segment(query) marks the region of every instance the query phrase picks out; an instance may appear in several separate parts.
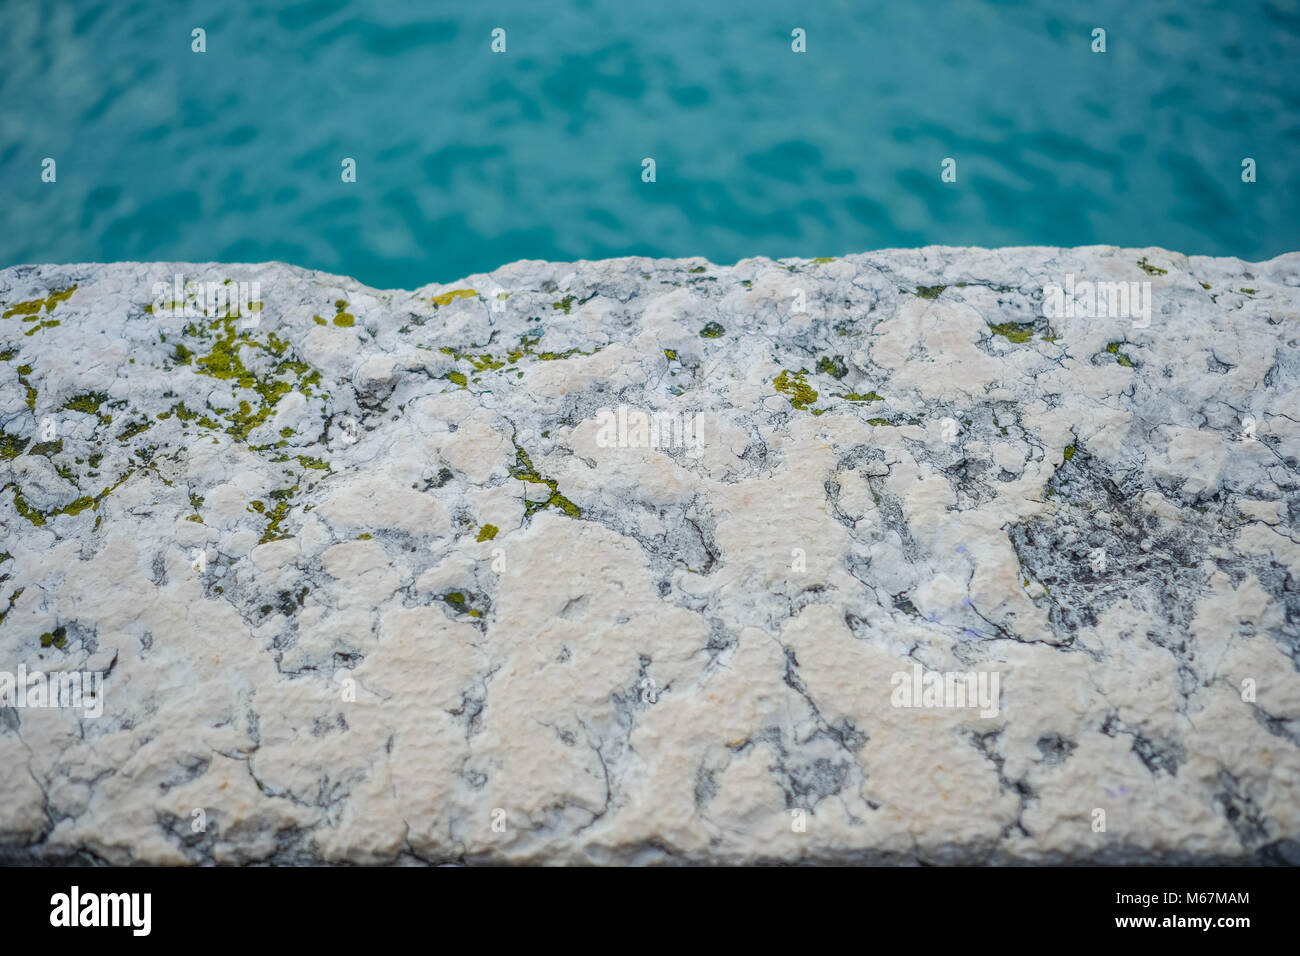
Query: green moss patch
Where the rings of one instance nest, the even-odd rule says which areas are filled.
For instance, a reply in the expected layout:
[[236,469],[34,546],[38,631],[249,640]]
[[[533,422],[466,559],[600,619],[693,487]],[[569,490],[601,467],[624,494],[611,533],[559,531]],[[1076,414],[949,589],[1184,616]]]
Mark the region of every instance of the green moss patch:
[[818,363],[818,371],[824,374],[827,374],[837,379],[843,379],[848,372],[848,368],[842,356],[837,355],[833,356],[825,356],[820,359]]
[[516,463],[510,470],[512,477],[528,483],[545,485],[551,494],[544,500],[525,500],[525,514],[530,515],[548,508],[555,507],[571,517],[581,517],[581,509],[574,503],[558,492],[558,481],[540,475],[535,469],[527,452],[516,444]]
[[[195,356],[191,366],[195,373],[231,382],[253,393],[258,403],[241,398],[235,410],[217,410],[226,420],[225,431],[237,440],[244,441],[252,431],[266,422],[281,399],[290,392],[296,390],[309,397],[313,394],[312,386],[320,382],[320,373],[288,355],[288,343],[271,333],[264,342],[238,330],[235,316],[228,314],[210,323],[205,332],[190,326],[186,330],[187,334],[213,335],[209,354]],[[243,361],[243,349],[260,350],[271,356],[270,370],[258,376]],[[197,419],[199,426],[215,429],[222,427],[205,415]]]
[[256,501],[252,503],[258,512],[268,514],[268,524],[262,536],[259,540],[259,544],[291,538],[292,535],[281,533],[281,525],[287,516],[291,507],[292,500],[299,490],[299,486],[271,491],[269,495],[277,504],[267,513],[262,502]]
[[791,373],[784,369],[774,380],[773,384],[776,391],[785,394],[794,408],[801,410],[806,410],[818,400],[818,392],[806,383],[804,372]]
[[432,297],[430,301],[437,306],[446,306],[459,299],[464,298],[468,298],[477,296],[477,291],[471,288],[458,289]]
[[[504,362],[487,353],[475,353],[461,350],[448,346],[440,348],[441,353],[453,356],[456,360],[468,362],[476,372],[497,371],[504,369],[508,372],[517,370],[513,367],[526,357],[541,361],[555,361],[567,359],[575,355],[591,356],[600,351],[600,346],[588,352],[576,347],[561,352],[551,351],[538,351],[534,348],[541,341],[541,333],[534,335],[523,334],[520,338],[518,347],[508,350]],[[452,372],[447,377],[463,387],[469,380],[462,372]],[[524,372],[517,372],[521,377]]]
[[0,460],[9,461],[21,455],[29,444],[31,439],[5,433],[0,433]]
[[1,625],[7,616],[12,610],[17,601],[21,596],[25,588],[16,588],[9,597],[6,607],[0,611],[0,623]]
[[130,424],[121,432],[117,436],[118,441],[126,441],[147,430],[152,427],[152,423],[147,421],[141,421]]
[[2,316],[5,320],[16,315],[28,316],[32,317],[24,321],[32,321],[40,312],[42,308],[48,313],[52,313],[60,302],[66,301],[78,289],[77,284],[68,288],[52,292],[47,298],[18,303],[6,309]]
[[471,606],[465,595],[461,592],[449,592],[440,597],[445,603],[458,613],[462,613],[474,618],[480,618],[482,615],[482,611]]
[[12,489],[15,509],[23,517],[36,527],[44,526],[47,520],[64,514],[75,516],[89,508],[98,510],[100,503],[130,477],[132,472],[128,471],[124,476],[111,486],[105,488],[96,496],[82,496],[62,508],[49,512],[42,512],[30,506],[16,482],[4,486],[4,490]]
[[467,361],[479,372],[504,368],[507,363],[493,358],[490,354],[474,354],[462,352],[450,347],[441,347],[440,352],[453,356],[457,361]]
[[992,334],[1004,337],[1015,344],[1022,344],[1031,340],[1033,323],[1017,323],[1009,322],[998,324],[989,323],[988,327]]
[[1105,351],[1115,356],[1118,364],[1124,367],[1131,368],[1136,367],[1130,357],[1120,351],[1121,342],[1113,342],[1106,345]]

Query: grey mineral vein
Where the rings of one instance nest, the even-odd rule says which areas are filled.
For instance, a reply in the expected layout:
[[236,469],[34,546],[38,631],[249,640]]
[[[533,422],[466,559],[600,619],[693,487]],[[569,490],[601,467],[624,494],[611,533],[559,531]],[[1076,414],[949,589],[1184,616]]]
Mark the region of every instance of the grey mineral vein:
[[[1262,263],[1113,248],[927,249],[821,260],[524,262],[408,293],[284,265],[119,264],[16,267],[0,272],[0,420],[3,424],[0,671],[103,672],[102,717],[71,707],[18,706],[15,686],[0,713],[0,861],[210,862],[1300,861],[1300,253]],[[1044,288],[1067,278],[1150,284],[1151,318],[1043,317]],[[899,692],[955,674],[997,681],[993,715],[942,696],[901,706]],[[212,290],[257,283],[259,313],[174,300],[174,275]],[[647,448],[642,414],[699,426]]]

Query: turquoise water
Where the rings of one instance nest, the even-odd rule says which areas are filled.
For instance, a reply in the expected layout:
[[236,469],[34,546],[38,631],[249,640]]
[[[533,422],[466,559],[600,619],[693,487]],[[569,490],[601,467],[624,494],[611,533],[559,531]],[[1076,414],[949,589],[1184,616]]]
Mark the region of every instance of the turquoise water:
[[[813,257],[894,246],[1112,243],[1261,259],[1300,247],[1300,7],[1295,3],[1025,2],[634,2],[347,3],[34,2],[9,0],[0,7],[0,199],[3,203],[0,263],[136,260],[290,261],[393,288],[445,281],[521,258],[564,260],[624,255],[703,256],[722,264],[753,255]],[[1107,53],[1090,52],[1092,28],[1107,29]],[[943,158],[957,159],[957,183],[939,181]],[[357,160],[357,183],[340,182],[342,158]],[[193,27],[207,30],[207,53],[190,52]],[[1258,182],[1241,182],[1242,157],[1256,159]],[[506,29],[507,53],[489,51],[494,27]],[[794,27],[807,31],[807,53],[790,51]],[[57,182],[40,181],[44,157],[57,160]],[[655,158],[657,182],[641,181],[645,157]]]

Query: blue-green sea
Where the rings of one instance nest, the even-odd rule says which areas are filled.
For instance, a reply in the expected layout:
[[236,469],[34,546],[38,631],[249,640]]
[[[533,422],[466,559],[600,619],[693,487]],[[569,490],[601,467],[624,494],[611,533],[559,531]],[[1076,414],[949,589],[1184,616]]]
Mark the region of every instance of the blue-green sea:
[[[0,5],[0,267],[28,262],[278,260],[355,276],[372,286],[409,287],[491,269],[511,260],[700,255],[723,264],[753,255],[815,257],[897,246],[1114,243],[1261,260],[1300,246],[1300,3],[1131,0],[994,2],[703,0],[522,0],[518,2],[346,2],[4,0]],[[940,181],[943,159],[956,159],[956,182]],[[1093,29],[1106,30],[1106,53],[1093,52]],[[1242,182],[1244,158],[1255,160],[1257,182]],[[341,181],[343,159],[356,163],[356,182]],[[192,51],[194,28],[203,28],[207,52]],[[44,159],[55,159],[55,182],[41,180]],[[505,30],[505,53],[490,49],[496,28]],[[794,29],[804,30],[806,52],[792,51]],[[655,160],[655,182],[642,181],[645,158]]]

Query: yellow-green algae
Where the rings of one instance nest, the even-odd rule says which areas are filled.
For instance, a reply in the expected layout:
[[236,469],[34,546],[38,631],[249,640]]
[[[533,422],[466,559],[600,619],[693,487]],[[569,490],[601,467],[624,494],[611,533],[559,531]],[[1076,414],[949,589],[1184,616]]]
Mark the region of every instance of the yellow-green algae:
[[111,423],[111,416],[100,415],[99,408],[107,399],[107,394],[98,392],[92,393],[84,393],[74,397],[65,402],[61,409],[74,411],[98,416],[102,422],[106,419]]
[[450,355],[459,361],[467,361],[471,363],[476,371],[495,370],[505,367],[506,363],[492,358],[490,354],[475,355],[468,353],[461,352],[453,348],[445,346],[439,349],[442,353]]
[[[303,362],[284,356],[290,344],[270,332],[266,342],[261,342],[247,332],[239,332],[235,316],[228,314],[209,323],[208,331],[217,334],[209,354],[194,357],[190,363],[195,373],[233,382],[255,393],[260,400],[256,409],[248,400],[240,400],[236,411],[218,410],[227,420],[226,432],[241,441],[270,417],[279,401],[295,388],[307,396],[312,396],[311,386],[320,382],[319,372],[312,370]],[[260,349],[272,356],[273,368],[261,379],[245,365],[241,357],[241,348]],[[205,416],[198,419],[198,425],[215,429],[221,426]],[[186,326],[186,334],[205,334],[192,326]],[[291,375],[297,382],[281,379],[281,375]]]
[[0,460],[10,461],[22,454],[29,443],[30,439],[6,433],[0,433]]
[[473,297],[477,295],[477,291],[471,288],[453,290],[443,294],[432,297],[431,301],[437,306],[445,306],[450,304],[458,299]]
[[0,624],[2,624],[9,612],[11,612],[18,599],[20,598],[25,589],[20,587],[15,589],[8,599],[7,607],[2,611],[0,611]]
[[[299,492],[299,485],[293,487],[271,491],[268,496],[276,500],[276,504],[269,514],[269,521],[265,531],[258,543],[263,544],[273,541],[289,539],[293,536],[280,533],[280,525],[288,514],[293,496]],[[259,500],[252,503],[257,507],[258,513],[265,513],[265,507]]]
[[516,444],[516,464],[510,471],[511,475],[517,479],[529,483],[545,485],[551,493],[546,500],[525,500],[525,515],[530,515],[554,506],[572,517],[581,517],[581,509],[575,504],[557,491],[557,480],[541,476],[535,469],[527,452]]
[[477,537],[478,542],[488,541],[494,539],[499,530],[497,526],[490,524],[484,524],[481,529]]
[[152,427],[152,423],[147,421],[143,421],[130,424],[121,432],[117,436],[118,441],[125,441],[147,430]]
[[[525,334],[520,337],[519,346],[508,351],[504,362],[486,353],[474,354],[446,346],[440,348],[441,352],[452,356],[459,361],[468,361],[477,372],[501,370],[516,371],[513,367],[525,356],[541,361],[555,361],[567,359],[575,355],[591,356],[602,350],[602,345],[588,352],[576,347],[560,352],[547,351],[538,353],[534,348],[541,340],[541,334],[531,336]],[[446,376],[463,387],[469,381],[462,373],[454,372]]]
[[[340,327],[352,327],[355,323],[355,316],[347,312],[348,301],[340,299],[335,302],[336,315],[333,318],[333,325]],[[313,321],[319,325],[328,325],[327,321],[319,315],[313,315]]]
[[[47,328],[56,327],[61,324],[59,320],[53,319],[43,321],[24,332],[24,336],[30,337],[40,330]],[[30,318],[23,321],[33,321]]]
[[[18,303],[10,307],[4,312],[2,317],[7,319],[15,315],[22,315],[36,317],[43,306],[47,313],[52,313],[60,302],[65,301],[77,290],[78,285],[74,285],[68,288],[52,292],[47,298]],[[34,319],[26,319],[30,321]]]
[[441,597],[442,600],[458,612],[467,614],[471,617],[478,618],[482,616],[481,610],[470,607],[465,596],[462,592],[449,592]]
[[26,376],[32,373],[32,365],[26,364],[18,368],[18,377],[19,383],[25,387],[26,393],[26,403],[29,410],[34,412],[36,400],[38,394],[36,388],[27,380]]
[[824,356],[819,360],[817,368],[819,372],[830,375],[837,379],[842,379],[848,374],[848,368],[841,355],[834,356]]
[[805,378],[805,373],[801,371],[792,374],[786,370],[782,371],[774,380],[773,384],[776,391],[786,394],[792,406],[797,409],[804,410],[816,402],[818,398],[818,392],[807,384]]
[[1128,356],[1118,350],[1122,343],[1116,342],[1112,342],[1107,345],[1105,350],[1109,353],[1115,355],[1117,363],[1124,367],[1133,368],[1134,364]]
[[48,519],[64,514],[75,516],[90,507],[97,511],[101,502],[134,473],[129,471],[113,485],[103,489],[98,495],[80,497],[63,507],[54,511],[44,513],[31,507],[26,500],[17,484],[12,482],[4,486],[4,491],[12,488],[14,495],[14,505],[19,514],[35,526],[42,527]]
[[1020,323],[1009,322],[1000,324],[987,323],[992,334],[1002,336],[1014,343],[1021,344],[1030,341],[1032,334],[1032,323]]

